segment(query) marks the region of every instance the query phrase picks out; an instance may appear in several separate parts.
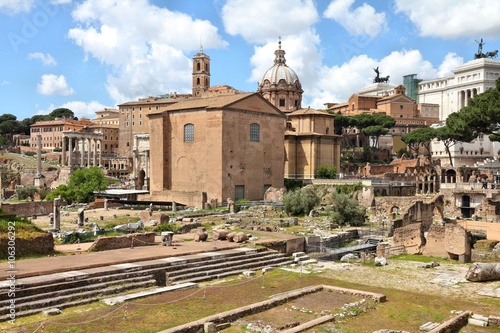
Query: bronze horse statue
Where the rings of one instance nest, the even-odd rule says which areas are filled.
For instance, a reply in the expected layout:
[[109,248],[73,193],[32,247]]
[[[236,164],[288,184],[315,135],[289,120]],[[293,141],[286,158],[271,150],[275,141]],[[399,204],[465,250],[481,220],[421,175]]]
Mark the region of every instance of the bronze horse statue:
[[485,57],[490,58],[496,58],[498,55],[498,50],[493,50],[495,51],[486,52]]
[[389,81],[390,76],[389,75],[385,77],[381,77],[379,80],[379,82],[384,83],[382,82],[388,83]]

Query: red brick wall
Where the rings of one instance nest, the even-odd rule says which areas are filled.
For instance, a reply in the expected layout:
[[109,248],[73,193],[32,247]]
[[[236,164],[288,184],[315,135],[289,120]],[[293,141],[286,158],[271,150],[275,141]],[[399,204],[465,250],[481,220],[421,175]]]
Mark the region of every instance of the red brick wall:
[[17,216],[27,217],[35,215],[47,215],[53,211],[53,201],[36,201],[34,202],[10,203],[3,203],[1,206],[2,210],[9,213],[19,215]]

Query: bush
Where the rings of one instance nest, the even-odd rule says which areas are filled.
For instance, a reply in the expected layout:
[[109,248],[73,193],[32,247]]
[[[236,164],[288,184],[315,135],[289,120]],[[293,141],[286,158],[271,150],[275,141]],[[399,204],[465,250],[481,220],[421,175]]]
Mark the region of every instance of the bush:
[[337,175],[337,171],[336,167],[332,166],[321,166],[317,169],[315,177],[319,179],[335,179]]
[[29,200],[30,198],[33,202],[35,193],[37,193],[37,188],[33,186],[18,186],[16,189],[16,193],[19,200],[25,200],[29,198]]
[[307,188],[297,189],[291,192],[289,192],[283,197],[284,208],[287,213],[293,215],[302,215],[306,214],[316,206],[320,203],[320,198],[312,188],[306,187]]
[[164,232],[166,231],[170,231],[175,233],[176,232],[178,228],[177,225],[173,224],[165,223],[166,224],[161,224],[156,227],[155,231],[158,233]]
[[348,224],[352,226],[359,226],[364,224],[365,220],[366,209],[356,200],[352,198],[345,194],[337,193],[333,192],[330,198],[331,205],[326,209],[331,213],[332,217],[332,222],[341,226],[347,225]]

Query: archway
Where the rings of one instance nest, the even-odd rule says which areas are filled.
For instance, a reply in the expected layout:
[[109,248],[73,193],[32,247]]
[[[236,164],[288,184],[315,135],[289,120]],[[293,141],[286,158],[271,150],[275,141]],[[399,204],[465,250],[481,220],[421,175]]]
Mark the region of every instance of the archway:
[[472,208],[471,205],[471,197],[468,195],[464,195],[462,196],[461,211],[463,218],[469,218],[471,217],[474,210],[473,206]]
[[450,170],[446,170],[445,177],[445,183],[456,183],[456,171],[452,169],[448,169]]
[[145,175],[145,171],[142,169],[141,169],[138,174],[137,182],[136,185],[136,189],[142,190],[142,189],[144,185]]

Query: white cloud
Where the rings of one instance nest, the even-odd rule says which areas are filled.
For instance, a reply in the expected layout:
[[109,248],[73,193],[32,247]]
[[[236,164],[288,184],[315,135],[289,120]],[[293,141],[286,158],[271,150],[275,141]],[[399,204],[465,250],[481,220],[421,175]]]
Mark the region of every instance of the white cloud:
[[41,76],[41,82],[37,85],[37,89],[38,93],[45,95],[70,95],[74,93],[73,89],[69,86],[63,74],[58,76],[53,74],[47,74]]
[[49,54],[44,54],[40,52],[33,52],[35,53],[31,53],[28,55],[28,59],[37,59],[41,61],[45,66],[53,66],[57,65],[57,63],[55,59]]
[[0,12],[4,12],[10,14],[16,14],[25,12],[29,12],[32,8],[34,4],[35,0],[0,0]]
[[3,80],[0,84],[1,86],[10,85],[11,84],[10,81],[6,80]]
[[450,51],[445,57],[445,58],[441,64],[438,69],[438,77],[444,77],[452,75],[452,71],[457,67],[463,64],[464,62],[463,58],[458,56],[456,53],[451,53]]
[[72,3],[72,0],[51,0],[51,3],[57,5],[69,4]]
[[96,116],[95,112],[109,107],[102,104],[96,101],[85,102],[83,101],[71,101],[65,103],[61,105],[56,106],[55,104],[51,103],[47,109],[43,110],[39,110],[35,113],[38,115],[45,115],[51,113],[54,109],[59,108],[67,108],[73,111],[76,117],[80,118],[85,117],[85,118],[94,119]]
[[354,0],[333,0],[324,13],[324,17],[334,20],[344,27],[351,35],[367,35],[371,37],[374,37],[387,30],[386,13],[377,13],[373,7],[365,3],[362,5],[353,9],[350,7],[354,4]]
[[478,0],[421,0],[417,1],[395,0],[396,12],[403,13],[409,17],[409,18],[417,28],[421,36],[429,36],[445,38],[474,37],[483,37],[487,36],[491,37],[500,36],[500,21],[497,14],[500,13],[500,1]]
[[[141,97],[175,91],[180,92],[191,91],[191,58],[185,54],[200,49],[200,40],[205,49],[227,46],[227,44],[218,33],[216,26],[206,20],[194,19],[188,15],[152,5],[146,0],[103,1],[99,0],[86,0],[77,6],[72,15],[74,20],[82,25],[69,30],[68,36],[90,56],[112,67],[112,73],[108,77],[107,83],[108,91],[118,104]],[[183,81],[179,84],[180,76]],[[138,20],[137,13],[141,13]]]
[[318,20],[318,14],[312,0],[255,0],[251,1],[245,0],[228,0],[222,8],[222,17],[226,31],[232,35],[241,35],[245,40],[253,42],[262,43],[272,40],[276,40],[280,35],[284,36],[298,34],[307,29]]

